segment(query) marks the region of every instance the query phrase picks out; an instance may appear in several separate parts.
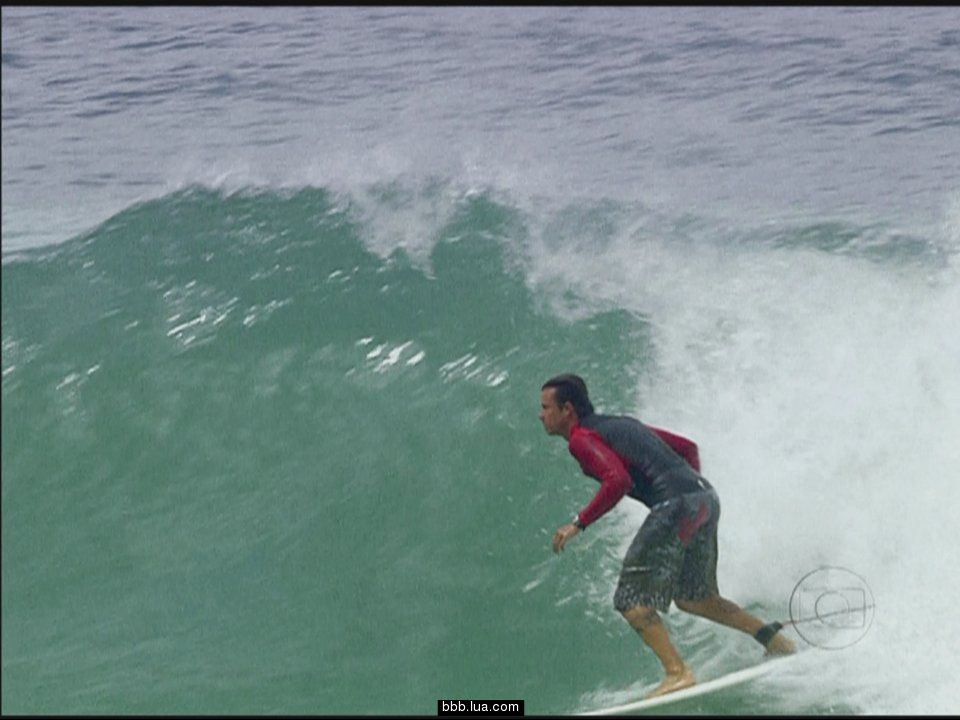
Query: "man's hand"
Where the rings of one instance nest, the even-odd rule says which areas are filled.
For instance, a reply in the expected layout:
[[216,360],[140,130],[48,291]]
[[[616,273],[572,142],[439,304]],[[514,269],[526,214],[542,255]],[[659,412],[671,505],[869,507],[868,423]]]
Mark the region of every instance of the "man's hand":
[[568,540],[569,540],[581,532],[580,528],[577,525],[570,523],[559,528],[556,532],[553,539],[553,549],[556,554],[562,551]]

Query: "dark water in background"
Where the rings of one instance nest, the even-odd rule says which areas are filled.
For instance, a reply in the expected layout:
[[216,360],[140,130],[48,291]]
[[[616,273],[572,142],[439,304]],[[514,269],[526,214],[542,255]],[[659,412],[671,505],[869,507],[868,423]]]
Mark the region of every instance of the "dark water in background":
[[[610,605],[620,558],[645,511],[627,500],[558,559],[548,549],[553,533],[596,489],[537,423],[539,384],[556,371],[581,371],[601,408],[632,413],[695,438],[722,502],[720,589],[765,617],[784,617],[794,583],[817,564],[850,566],[869,580],[879,606],[871,634],[844,652],[803,656],[796,671],[676,707],[683,713],[950,712],[956,705],[955,547],[948,510],[957,498],[958,243],[960,143],[960,15],[954,8],[614,8],[46,9],[3,9],[3,712],[434,713],[437,698],[525,698],[528,713],[569,713],[619,700],[656,679],[658,666]],[[673,611],[666,618],[684,654],[705,679],[754,661],[758,647],[749,639]]]
[[955,8],[157,8],[11,8],[3,13],[3,250],[63,238],[144,197],[155,197],[186,183],[359,187],[404,176],[445,178],[465,186],[493,187],[565,203],[572,195],[663,204],[675,213],[711,213],[737,220],[779,218],[792,213],[856,214],[865,220],[938,225],[955,200],[960,163],[960,16]]

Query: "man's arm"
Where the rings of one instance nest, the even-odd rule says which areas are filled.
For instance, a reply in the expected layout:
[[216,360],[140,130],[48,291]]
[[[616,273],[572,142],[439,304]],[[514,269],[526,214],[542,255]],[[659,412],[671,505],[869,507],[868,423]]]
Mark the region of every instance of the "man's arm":
[[584,473],[601,481],[601,487],[592,500],[579,514],[579,521],[585,528],[611,509],[632,487],[633,482],[626,467],[619,457],[602,439],[597,433],[587,430],[581,430],[574,433],[570,440],[569,449],[571,453],[578,461]]
[[700,473],[700,462],[697,444],[686,438],[656,427],[647,426],[657,435],[675,452],[681,456],[695,470]]

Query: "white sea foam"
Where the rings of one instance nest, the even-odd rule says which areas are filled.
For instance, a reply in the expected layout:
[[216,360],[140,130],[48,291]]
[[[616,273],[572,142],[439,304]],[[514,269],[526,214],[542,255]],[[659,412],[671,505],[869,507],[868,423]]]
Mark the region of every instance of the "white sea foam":
[[960,287],[951,268],[876,261],[809,248],[733,242],[653,233],[645,226],[604,242],[604,252],[592,252],[584,239],[559,245],[543,237],[532,253],[531,281],[567,309],[566,291],[577,293],[583,308],[614,305],[650,319],[655,348],[652,366],[643,368],[635,410],[641,418],[691,436],[699,443],[706,476],[718,487],[723,505],[719,572],[722,593],[743,602],[787,609],[788,595],[804,574],[824,564],[846,567],[867,579],[877,604],[874,626],[860,644],[830,658],[831,672],[791,690],[797,704],[783,708],[788,712],[831,696],[869,713],[950,713],[960,702],[953,671],[959,660],[960,635],[953,606],[960,555],[954,536],[959,503],[960,431]]

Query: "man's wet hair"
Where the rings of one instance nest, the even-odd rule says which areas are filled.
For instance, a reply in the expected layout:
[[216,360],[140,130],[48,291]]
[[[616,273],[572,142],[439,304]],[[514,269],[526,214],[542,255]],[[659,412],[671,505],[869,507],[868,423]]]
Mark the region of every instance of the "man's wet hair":
[[562,374],[548,380],[540,389],[554,388],[556,401],[561,408],[568,402],[572,403],[578,417],[582,419],[594,413],[594,408],[589,398],[586,384],[580,376],[573,374]]

